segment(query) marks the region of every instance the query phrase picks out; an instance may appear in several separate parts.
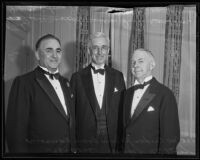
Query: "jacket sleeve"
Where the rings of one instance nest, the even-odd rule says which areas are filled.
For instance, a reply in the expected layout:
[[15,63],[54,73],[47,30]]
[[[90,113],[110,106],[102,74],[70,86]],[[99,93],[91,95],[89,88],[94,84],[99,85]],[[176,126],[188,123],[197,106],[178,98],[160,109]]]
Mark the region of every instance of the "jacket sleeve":
[[165,95],[163,98],[162,104],[160,112],[160,134],[159,153],[162,154],[176,154],[176,148],[178,143],[180,139],[180,128],[179,123],[178,110],[176,100],[172,92],[169,90]]
[[28,133],[28,122],[29,118],[30,100],[30,96],[28,90],[25,83],[22,82],[18,76],[13,82],[9,96],[7,113],[6,126],[6,137],[7,141],[8,149],[10,153],[20,153],[18,152],[24,153],[28,152],[28,150],[26,140]]

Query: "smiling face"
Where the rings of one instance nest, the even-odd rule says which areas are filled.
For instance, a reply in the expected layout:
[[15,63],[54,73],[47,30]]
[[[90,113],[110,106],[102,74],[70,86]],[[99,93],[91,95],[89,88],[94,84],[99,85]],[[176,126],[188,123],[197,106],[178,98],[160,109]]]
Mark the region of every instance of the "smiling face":
[[98,66],[100,66],[104,64],[105,64],[105,62],[107,58],[109,50],[109,45],[107,39],[103,37],[97,37],[93,39],[92,38],[92,43],[90,49],[90,54],[92,58],[92,62]]
[[152,56],[145,51],[141,50],[136,50],[133,55],[132,58],[132,73],[137,80],[141,83],[143,82],[145,78],[151,75],[152,75],[152,71],[155,66],[155,63]]
[[39,62],[39,64],[43,67],[47,68],[49,71],[54,72],[56,71],[61,61],[62,51],[61,52],[61,47],[59,43],[56,39],[50,38],[52,39],[45,39],[42,41],[41,42],[39,47],[37,51],[36,52],[36,57]]

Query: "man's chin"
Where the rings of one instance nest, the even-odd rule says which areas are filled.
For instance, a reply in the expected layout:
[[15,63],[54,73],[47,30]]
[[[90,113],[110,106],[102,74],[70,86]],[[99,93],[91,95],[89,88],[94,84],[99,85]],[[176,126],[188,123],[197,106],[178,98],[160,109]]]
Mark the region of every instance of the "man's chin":
[[51,70],[57,70],[58,66],[59,65],[53,65],[55,66],[50,66]]

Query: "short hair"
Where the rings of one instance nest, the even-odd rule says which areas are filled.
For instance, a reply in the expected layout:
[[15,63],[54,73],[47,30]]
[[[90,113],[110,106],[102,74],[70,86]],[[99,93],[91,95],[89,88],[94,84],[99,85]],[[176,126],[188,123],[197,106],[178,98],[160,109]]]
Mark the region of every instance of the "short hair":
[[96,38],[102,38],[106,39],[108,46],[109,46],[110,41],[108,37],[102,32],[97,32],[95,33],[90,35],[89,42],[88,43],[88,47],[91,47],[92,45],[92,40]]
[[36,50],[37,51],[40,45],[43,40],[52,39],[54,39],[58,41],[61,46],[61,44],[59,38],[58,38],[55,36],[51,34],[47,34],[38,39],[38,41],[37,41],[35,46]]
[[133,55],[136,51],[144,51],[152,60],[155,66],[156,62],[155,64],[155,58],[153,54],[150,50],[143,48],[139,48],[135,50],[134,51]]

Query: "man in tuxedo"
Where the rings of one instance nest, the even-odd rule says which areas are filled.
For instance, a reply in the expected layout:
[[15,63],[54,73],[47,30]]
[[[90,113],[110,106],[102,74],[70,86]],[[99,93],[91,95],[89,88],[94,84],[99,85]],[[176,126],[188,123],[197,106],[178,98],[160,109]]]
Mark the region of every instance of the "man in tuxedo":
[[83,69],[73,74],[70,82],[72,87],[74,91],[75,99],[76,128],[77,149],[79,153],[114,153],[116,150],[118,134],[118,116],[120,109],[120,104],[122,107],[122,92],[125,88],[125,84],[124,79],[122,73],[114,69],[109,67],[105,64],[109,51],[109,40],[103,32],[98,32],[90,36],[89,48],[92,61],[90,65]]
[[124,153],[147,154],[176,154],[176,147],[180,139],[180,130],[179,125],[178,110],[176,100],[171,90],[162,84],[157,81],[155,77],[152,76],[152,71],[155,66],[155,60],[151,52],[147,50],[143,49],[136,49],[132,57],[132,74],[134,75],[135,79],[134,85],[125,92],[124,101],[124,131],[125,129],[124,138]]
[[75,121],[74,98],[68,80],[59,75],[58,68],[61,61],[62,53],[60,40],[52,34],[48,34],[43,36],[37,41],[35,54],[39,64],[34,70],[30,72],[15,78],[10,92],[7,112],[6,135],[9,153],[67,153],[76,152],[75,139]]

